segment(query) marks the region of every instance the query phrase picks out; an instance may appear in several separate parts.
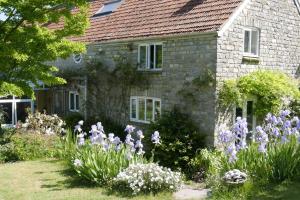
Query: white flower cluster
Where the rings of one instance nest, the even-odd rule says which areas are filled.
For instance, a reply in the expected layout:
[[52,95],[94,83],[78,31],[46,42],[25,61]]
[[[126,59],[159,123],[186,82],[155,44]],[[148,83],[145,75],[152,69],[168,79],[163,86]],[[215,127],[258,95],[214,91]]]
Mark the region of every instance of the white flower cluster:
[[235,184],[240,184],[246,182],[247,178],[247,174],[237,169],[236,169],[226,172],[223,178],[226,183]]
[[153,163],[148,164],[133,164],[123,171],[118,174],[116,178],[114,178],[114,183],[117,185],[124,185],[130,189],[134,195],[135,195],[141,192],[147,193],[152,192],[154,193],[162,191],[176,191],[181,188],[182,182],[181,174],[178,172],[172,172],[169,168],[165,168]]

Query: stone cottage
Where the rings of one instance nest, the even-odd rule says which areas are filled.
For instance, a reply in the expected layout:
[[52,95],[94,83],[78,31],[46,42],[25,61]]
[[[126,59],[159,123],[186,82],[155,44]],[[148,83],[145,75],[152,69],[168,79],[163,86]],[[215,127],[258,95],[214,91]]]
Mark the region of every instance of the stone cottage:
[[[147,87],[132,87],[129,94],[125,99],[125,109],[120,109],[115,105],[110,112],[111,117],[125,123],[133,123],[139,125],[147,124],[157,118],[160,113],[172,109],[175,105],[191,115],[202,131],[208,135],[207,142],[212,145],[216,143],[215,137],[220,125],[231,120],[236,116],[247,117],[250,130],[255,124],[255,117],[253,113],[254,99],[249,99],[242,108],[232,108],[229,116],[218,109],[218,91],[224,80],[238,77],[258,69],[280,69],[292,76],[296,76],[300,61],[300,0],[147,0],[90,0],[90,27],[82,37],[73,39],[77,41],[86,42],[87,50],[86,54],[75,54],[67,60],[58,60],[54,63],[63,70],[79,71],[87,67],[92,59],[96,60],[114,69],[117,65],[115,57],[123,54],[133,65],[138,66],[138,72],[149,80]],[[72,78],[67,86],[37,92],[37,109],[46,109],[50,112],[54,112],[66,115],[71,112],[81,112],[85,117],[100,114],[109,102],[104,103],[105,94],[97,93],[92,94],[89,86],[90,80],[85,76],[78,75]],[[121,92],[113,88],[115,96],[112,96],[111,101],[118,99]],[[93,103],[87,105],[88,100]],[[99,75],[101,81],[101,71]]]

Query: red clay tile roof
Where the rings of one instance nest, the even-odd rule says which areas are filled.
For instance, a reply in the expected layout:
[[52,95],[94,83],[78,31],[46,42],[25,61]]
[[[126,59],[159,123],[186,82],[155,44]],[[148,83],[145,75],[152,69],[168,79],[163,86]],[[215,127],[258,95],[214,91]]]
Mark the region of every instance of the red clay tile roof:
[[[225,23],[233,12],[240,4],[243,0],[125,0],[117,10],[109,15],[90,18],[90,27],[84,36],[72,39],[78,41],[91,42],[109,40],[123,39],[145,37],[159,36],[199,32],[213,32],[219,30],[220,26]],[[94,15],[102,6],[108,0],[95,0],[90,2],[90,16]],[[51,25],[51,27],[55,27],[55,25]]]

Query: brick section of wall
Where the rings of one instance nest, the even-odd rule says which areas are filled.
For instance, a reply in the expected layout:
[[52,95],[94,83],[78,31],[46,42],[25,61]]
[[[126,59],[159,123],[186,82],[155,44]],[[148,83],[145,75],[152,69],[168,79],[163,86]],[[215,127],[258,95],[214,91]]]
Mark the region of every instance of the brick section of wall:
[[[254,71],[260,69],[281,70],[292,76],[298,76],[297,72],[300,62],[300,15],[293,0],[251,0],[250,2],[229,28],[218,40],[217,44],[218,48],[217,59],[217,73],[218,89],[222,85],[222,81],[227,79],[239,77],[243,75]],[[257,65],[242,64],[244,43],[244,27],[255,27],[260,29],[260,47],[259,64]],[[217,123],[215,132],[218,132],[218,127],[223,123],[231,123],[228,119],[232,119],[230,111],[224,115],[224,111],[219,111],[217,118]]]

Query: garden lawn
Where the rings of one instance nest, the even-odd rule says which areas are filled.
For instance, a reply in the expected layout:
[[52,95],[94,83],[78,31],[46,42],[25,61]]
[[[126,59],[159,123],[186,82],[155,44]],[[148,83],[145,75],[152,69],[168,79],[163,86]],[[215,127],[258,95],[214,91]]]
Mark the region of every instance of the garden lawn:
[[[54,200],[97,200],[112,200],[127,199],[121,196],[116,196],[116,194],[112,194],[105,189],[98,187],[89,186],[89,185],[81,182],[70,176],[62,163],[55,160],[50,160],[46,161],[34,161],[20,162],[9,164],[0,164],[0,200]],[[129,199],[143,199],[147,200],[156,199],[172,199],[172,194],[160,194],[156,196],[139,196]]]

